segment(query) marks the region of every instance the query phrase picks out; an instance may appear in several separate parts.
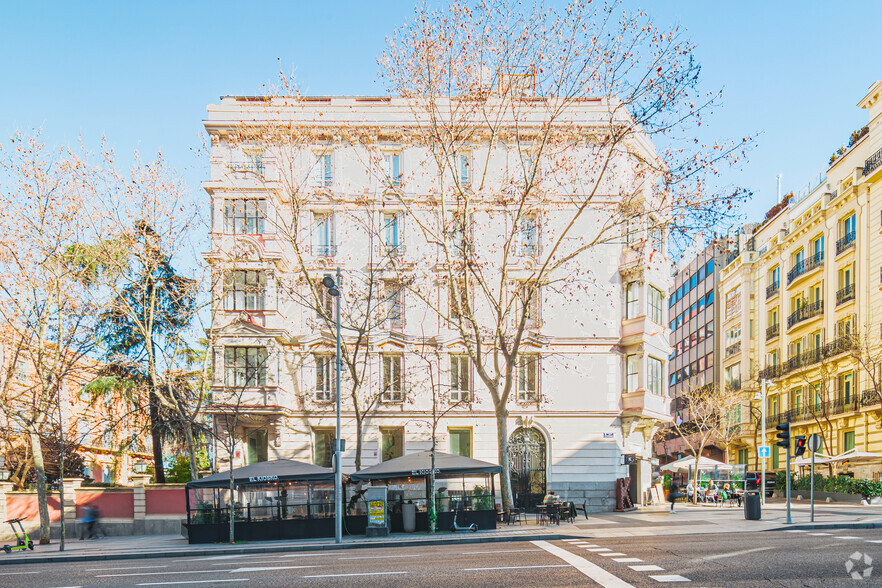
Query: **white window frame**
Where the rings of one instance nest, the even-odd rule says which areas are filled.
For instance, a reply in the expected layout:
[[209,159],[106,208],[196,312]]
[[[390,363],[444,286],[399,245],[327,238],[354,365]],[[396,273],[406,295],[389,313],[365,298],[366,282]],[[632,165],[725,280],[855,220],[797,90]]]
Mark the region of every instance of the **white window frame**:
[[640,310],[639,305],[639,284],[635,281],[631,281],[626,284],[625,289],[625,319],[631,319],[636,318],[639,314]]
[[259,387],[266,386],[268,369],[268,351],[266,347],[258,346],[225,346],[224,351],[224,365],[225,369],[224,378],[225,386],[241,388],[246,387]]
[[540,357],[538,354],[522,354],[518,357],[517,370],[517,402],[526,403],[538,402],[540,398],[540,383],[539,379]]
[[639,356],[636,354],[630,354],[626,356],[625,364],[626,380],[626,393],[632,393],[638,389],[639,383]]
[[664,325],[664,296],[662,291],[654,286],[650,285],[648,287],[647,301],[648,313],[652,321],[660,325]]
[[663,377],[664,365],[662,360],[649,356],[647,360],[648,383],[647,390],[651,393],[661,396],[662,394]]
[[332,212],[316,212],[314,215],[314,234],[315,250],[314,254],[318,256],[331,257],[336,255],[336,215]]
[[537,217],[533,215],[525,215],[518,219],[518,227],[517,231],[518,245],[518,252],[520,256],[535,258],[539,253],[539,225]]
[[451,402],[471,402],[471,367],[470,356],[463,354],[450,354],[450,398]]
[[224,198],[224,234],[265,234],[266,209],[266,198]]
[[314,398],[316,402],[330,402],[335,399],[336,375],[335,356],[331,354],[319,353],[314,353],[313,357],[315,373]]
[[311,180],[312,185],[316,187],[331,187],[333,184],[333,153],[329,151],[314,153],[315,159],[310,170]]
[[404,289],[400,282],[392,280],[385,280],[383,283],[383,299],[385,312],[384,321],[385,325],[388,330],[400,330],[404,328],[405,322],[405,304]]
[[224,309],[228,311],[258,311],[266,309],[266,275],[264,270],[233,270],[225,272],[224,278]]
[[382,232],[383,244],[388,255],[400,255],[403,251],[402,213],[398,211],[392,212],[384,212],[382,215]]
[[384,184],[394,187],[400,187],[401,183],[400,152],[396,151],[383,152],[383,157],[382,166],[384,177]]
[[404,401],[404,381],[403,366],[404,360],[402,355],[398,354],[383,354],[380,356],[381,366],[381,398],[383,402],[392,403],[399,403]]

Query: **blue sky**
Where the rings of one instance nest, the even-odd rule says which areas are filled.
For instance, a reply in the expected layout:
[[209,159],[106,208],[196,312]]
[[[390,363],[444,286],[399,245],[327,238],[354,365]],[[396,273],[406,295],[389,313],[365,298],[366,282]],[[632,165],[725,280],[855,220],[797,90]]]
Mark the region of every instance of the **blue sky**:
[[[376,60],[386,37],[412,13],[412,2],[384,0],[342,2],[269,1],[259,2],[11,2],[6,3],[0,23],[0,135],[41,126],[48,143],[67,143],[82,135],[87,145],[95,146],[103,135],[122,157],[137,149],[147,156],[161,149],[196,191],[206,171],[200,153],[205,105],[226,94],[255,94],[282,69],[295,75],[306,94],[380,94]],[[694,42],[706,89],[724,89],[723,104],[706,123],[715,137],[738,137],[759,132],[750,160],[725,178],[756,192],[744,213],[750,219],[759,217],[775,200],[776,174],[781,173],[784,191],[798,190],[825,170],[829,154],[846,141],[851,131],[866,124],[866,112],[855,106],[880,74],[873,24],[882,17],[882,1],[810,2],[641,1],[625,4],[647,9],[659,25],[680,25]]]

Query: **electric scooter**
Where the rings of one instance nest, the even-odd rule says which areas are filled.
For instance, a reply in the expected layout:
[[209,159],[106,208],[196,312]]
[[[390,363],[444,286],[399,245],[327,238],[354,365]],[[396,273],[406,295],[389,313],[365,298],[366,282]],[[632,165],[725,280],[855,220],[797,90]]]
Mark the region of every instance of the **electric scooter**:
[[[5,522],[10,524],[17,540],[16,546],[4,545],[3,550],[7,553],[14,551],[29,549],[34,550],[34,544],[25,531],[22,522],[26,517],[21,517],[8,520]],[[16,529],[15,523],[18,523],[19,529]]]
[[453,524],[451,528],[451,532],[462,531],[469,531],[476,532],[478,528],[477,524],[473,523],[467,526],[462,526],[458,525],[457,520],[457,514],[461,511],[461,507],[462,501],[457,501],[457,507],[454,511],[454,517]]

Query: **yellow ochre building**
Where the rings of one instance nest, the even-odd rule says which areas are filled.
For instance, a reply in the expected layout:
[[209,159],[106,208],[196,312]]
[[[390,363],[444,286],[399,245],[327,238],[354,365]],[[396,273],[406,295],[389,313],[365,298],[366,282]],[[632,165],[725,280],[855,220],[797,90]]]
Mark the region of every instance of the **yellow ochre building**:
[[[882,348],[882,99],[882,81],[876,81],[858,105],[869,112],[869,126],[854,132],[847,148],[835,152],[825,175],[798,195],[789,195],[769,210],[760,224],[748,225],[734,239],[719,279],[718,300],[720,311],[717,342],[723,381],[757,393],[754,401],[734,416],[741,422],[739,438],[730,446],[729,463],[746,463],[751,470],[760,468],[756,447],[762,444],[760,389],[766,380],[765,444],[773,446],[771,460],[767,460],[767,470],[786,467],[784,451],[775,447],[776,424],[790,421],[793,435],[822,434],[824,444],[820,452],[832,456],[849,450],[882,453],[882,409],[880,391]],[[880,479],[882,464],[854,460],[837,463],[837,473],[852,473],[858,478]]]

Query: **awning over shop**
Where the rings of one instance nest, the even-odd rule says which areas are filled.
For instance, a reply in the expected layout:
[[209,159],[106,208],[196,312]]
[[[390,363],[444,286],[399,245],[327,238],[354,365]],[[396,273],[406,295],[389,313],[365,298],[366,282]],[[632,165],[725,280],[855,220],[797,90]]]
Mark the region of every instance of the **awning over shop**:
[[[334,470],[290,459],[277,459],[269,461],[260,462],[232,470],[235,486],[271,483],[276,482],[312,481],[334,480]],[[225,471],[187,483],[187,488],[229,488],[230,472]]]
[[[427,476],[431,474],[431,451],[424,451],[392,459],[367,468],[350,475],[349,479],[356,482],[369,480],[399,478],[413,476]],[[502,472],[501,466],[466,457],[449,454],[435,451],[435,475],[439,477],[456,476],[467,476],[475,474],[493,474]]]

